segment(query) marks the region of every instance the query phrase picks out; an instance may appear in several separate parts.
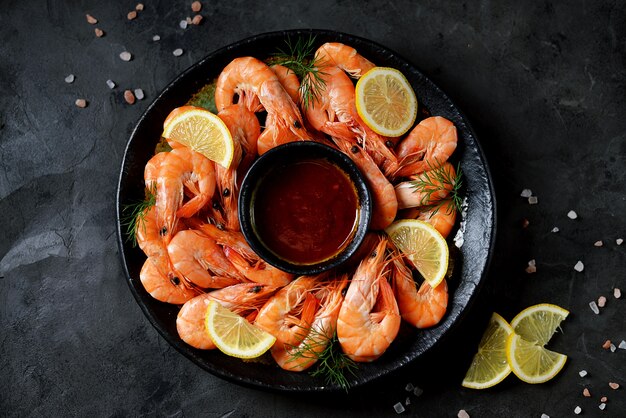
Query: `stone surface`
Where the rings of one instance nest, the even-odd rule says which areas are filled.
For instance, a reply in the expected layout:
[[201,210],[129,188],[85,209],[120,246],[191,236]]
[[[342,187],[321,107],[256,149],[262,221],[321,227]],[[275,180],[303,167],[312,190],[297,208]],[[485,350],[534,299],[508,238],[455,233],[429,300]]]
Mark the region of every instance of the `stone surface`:
[[[51,0],[45,8],[10,0],[3,3],[0,38],[0,211],[4,214],[0,256],[0,411],[10,416],[129,416],[134,415],[201,416],[395,416],[393,405],[404,397],[407,380],[424,390],[406,409],[409,415],[452,416],[463,408],[472,416],[569,416],[580,401],[580,380],[594,388],[626,377],[626,364],[617,352],[607,356],[597,342],[623,331],[624,299],[616,299],[595,316],[587,302],[626,284],[624,247],[611,244],[624,235],[626,203],[626,125],[625,10],[612,2],[578,2],[563,4],[512,1],[473,3],[405,0],[384,6],[379,2],[331,1],[293,3],[240,1],[203,4],[205,24],[183,32],[176,23],[189,13],[189,1],[151,4],[132,25],[124,17],[130,4],[104,5],[92,0],[77,5]],[[106,88],[105,81],[114,78],[122,90],[141,85],[148,98],[155,97],[178,74],[212,51],[253,34],[276,30],[309,27],[334,29],[371,39],[408,58],[452,98],[472,123],[487,156],[496,186],[498,225],[496,247],[488,280],[462,326],[423,358],[391,376],[345,395],[325,396],[273,394],[236,385],[207,374],[168,345],[146,319],[130,293],[119,259],[115,229],[115,196],[120,164],[129,134],[151,100],[127,106],[120,92]],[[524,307],[541,302],[555,303],[573,312],[549,347],[570,357],[564,370],[547,385],[527,385],[510,376],[496,388],[480,393],[459,386],[492,311],[509,320]],[[85,14],[96,16],[108,36],[96,39]],[[613,412],[626,410],[626,399],[617,392],[610,402]],[[523,268],[532,257],[541,260],[541,269],[529,277]],[[542,199],[532,206],[518,195],[526,187]],[[123,63],[117,55],[125,49],[133,51],[133,61]],[[85,97],[90,106],[79,110],[74,104],[75,97]],[[575,208],[577,221],[564,223],[564,214]],[[570,267],[584,257],[585,270],[579,274]],[[589,250],[589,243],[600,239],[610,244]],[[62,81],[70,73],[77,75],[72,85]],[[181,58],[171,55],[175,48],[185,49]],[[593,372],[582,379],[577,372],[583,368]],[[528,228],[520,228],[519,219],[529,219]],[[559,234],[545,233],[558,224]],[[151,42],[156,32],[162,40]]]

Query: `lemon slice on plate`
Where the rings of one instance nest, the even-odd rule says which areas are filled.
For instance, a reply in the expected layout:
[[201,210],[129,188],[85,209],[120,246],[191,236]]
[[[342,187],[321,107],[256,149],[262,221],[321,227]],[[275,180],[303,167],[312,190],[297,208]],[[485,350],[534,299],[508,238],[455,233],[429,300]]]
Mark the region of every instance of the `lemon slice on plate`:
[[201,154],[228,169],[232,161],[234,152],[234,144],[230,131],[222,120],[216,115],[207,110],[192,106],[184,106],[175,109],[169,114],[164,123],[163,137],[182,144]]
[[567,359],[566,355],[554,352],[544,347],[554,334],[562,321],[568,316],[569,312],[561,307],[550,304],[538,304],[525,309],[516,316],[511,322],[514,333],[508,337],[506,350],[507,360],[514,374],[524,381],[530,383],[543,383],[553,378],[563,367]]
[[494,312],[484,333],[480,341],[477,352],[474,356],[462,383],[463,387],[475,389],[485,389],[493,386],[505,379],[510,374],[511,369],[507,361],[506,351],[507,339],[513,332],[513,328],[498,314]]
[[443,237],[433,226],[426,222],[418,220],[400,220],[393,223],[384,230],[398,249],[404,253],[423,277],[433,288],[440,284],[446,275],[448,266],[448,256],[449,252],[447,243]]
[[416,96],[406,77],[397,69],[385,67],[374,67],[363,75],[356,84],[356,108],[359,115],[372,130],[381,135],[392,137],[401,136],[411,128],[416,118],[418,104]]
[[260,328],[250,323],[244,318],[224,307],[218,301],[212,300],[208,304],[205,324],[207,332],[220,351],[230,356],[249,359],[258,357],[265,353],[275,342],[276,338]]

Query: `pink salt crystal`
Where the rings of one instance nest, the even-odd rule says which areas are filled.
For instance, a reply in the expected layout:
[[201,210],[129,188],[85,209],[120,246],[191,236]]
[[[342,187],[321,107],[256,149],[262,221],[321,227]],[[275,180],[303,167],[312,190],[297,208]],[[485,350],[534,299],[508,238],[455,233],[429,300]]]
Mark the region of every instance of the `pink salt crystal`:
[[606,297],[602,296],[600,296],[597,303],[600,308],[601,306],[601,308],[605,306],[607,300]]
[[614,390],[617,390],[620,386],[619,384],[614,382],[610,382],[609,385],[610,388]]

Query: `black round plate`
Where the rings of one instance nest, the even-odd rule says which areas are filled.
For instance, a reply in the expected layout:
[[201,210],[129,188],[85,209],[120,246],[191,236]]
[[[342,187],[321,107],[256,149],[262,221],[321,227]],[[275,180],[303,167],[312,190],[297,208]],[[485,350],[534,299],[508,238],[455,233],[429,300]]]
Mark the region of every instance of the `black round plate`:
[[409,62],[383,46],[362,38],[337,32],[320,30],[294,30],[261,34],[219,49],[191,67],[170,83],[148,108],[138,122],[129,139],[122,164],[117,197],[118,244],[130,289],[150,322],[167,341],[195,363],[216,376],[244,385],[265,389],[289,392],[310,391],[319,392],[343,390],[339,386],[327,385],[323,379],[302,373],[284,371],[274,365],[246,362],[226,356],[217,350],[205,351],[195,349],[185,344],[178,336],[175,323],[179,307],[156,301],[144,290],[138,275],[146,256],[127,240],[120,220],[122,207],[143,198],[143,171],[159,140],[163,122],[171,110],[185,104],[199,89],[219,75],[222,69],[235,57],[248,56],[264,58],[284,47],[286,38],[315,36],[316,45],[331,41],[348,44],[377,65],[396,68],[405,75],[415,90],[419,103],[433,115],[443,116],[454,123],[458,131],[459,143],[453,158],[460,162],[464,175],[464,187],[468,205],[465,221],[464,244],[455,256],[455,273],[449,282],[450,300],[447,314],[439,325],[429,330],[417,330],[403,325],[397,338],[383,356],[373,363],[360,364],[355,376],[348,376],[350,387],[356,387],[393,372],[421,356],[430,349],[456,326],[468,308],[486,274],[495,239],[495,195],[484,155],[467,120],[445,94]]

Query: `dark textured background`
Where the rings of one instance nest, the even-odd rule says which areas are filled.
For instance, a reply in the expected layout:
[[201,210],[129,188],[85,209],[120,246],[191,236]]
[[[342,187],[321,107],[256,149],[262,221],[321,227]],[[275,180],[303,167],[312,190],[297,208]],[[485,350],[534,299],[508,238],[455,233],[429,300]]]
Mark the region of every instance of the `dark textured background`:
[[[373,1],[303,2],[203,1],[203,24],[182,30],[177,23],[191,14],[190,1],[148,1],[136,21],[125,19],[137,2],[0,2],[0,211],[3,215],[0,259],[0,415],[15,416],[296,416],[395,415],[393,404],[411,399],[404,415],[425,417],[454,416],[463,408],[472,416],[573,416],[577,404],[586,416],[623,416],[626,406],[626,349],[613,353],[600,347],[607,338],[617,344],[626,337],[626,297],[614,300],[611,289],[618,286],[626,293],[626,245],[616,246],[616,238],[626,238],[626,12],[622,2],[479,2],[399,1],[387,5]],[[274,394],[237,386],[204,372],[165,343],[143,315],[126,285],[118,254],[115,231],[115,189],[124,147],[133,126],[153,98],[179,73],[215,49],[256,33],[293,28],[334,29],[371,39],[405,56],[449,94],[471,121],[487,156],[495,182],[498,205],[498,235],[489,278],[463,326],[421,361],[368,387],[335,397]],[[549,346],[569,356],[568,364],[556,378],[543,385],[528,385],[511,376],[494,388],[479,392],[459,386],[489,316],[495,310],[509,320],[522,309],[538,302],[555,303],[572,311]],[[147,97],[131,106],[123,102],[122,91],[142,87]],[[609,299],[600,315],[594,315],[587,304],[602,294]],[[97,39],[84,13],[95,15],[106,35]],[[540,203],[531,206],[519,195],[523,188],[531,188]],[[425,390],[418,398],[403,390],[409,382]],[[524,272],[529,259],[537,259],[537,274]],[[123,63],[118,56],[124,49],[133,53],[133,61]],[[73,105],[79,96],[89,101],[84,110]],[[601,395],[609,398],[605,412],[598,409]],[[586,265],[582,274],[572,268],[579,259]],[[119,86],[111,91],[104,82],[110,77]],[[616,392],[608,387],[609,380],[623,385]],[[77,77],[72,85],[63,81],[70,72]],[[565,214],[574,209],[580,217],[571,221]],[[185,53],[177,59],[171,52],[180,46]],[[583,387],[588,387],[593,397],[582,397]],[[583,379],[577,373],[584,368],[589,374]]]

